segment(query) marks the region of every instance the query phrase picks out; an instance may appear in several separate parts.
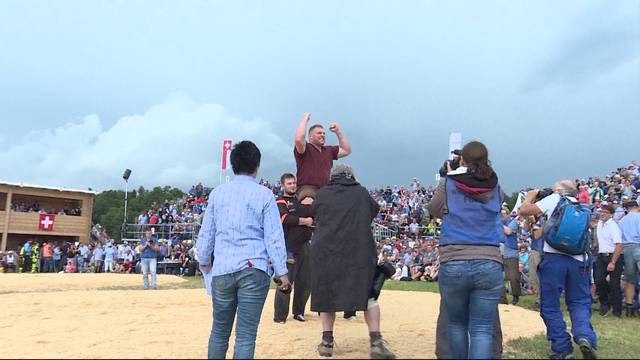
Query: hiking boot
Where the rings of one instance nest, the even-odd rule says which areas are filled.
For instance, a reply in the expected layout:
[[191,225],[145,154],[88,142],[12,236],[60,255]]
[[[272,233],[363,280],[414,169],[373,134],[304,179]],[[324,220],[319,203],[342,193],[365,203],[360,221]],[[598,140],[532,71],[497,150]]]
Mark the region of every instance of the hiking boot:
[[333,342],[330,343],[323,340],[318,346],[318,352],[320,356],[325,357],[332,357],[333,354],[334,344]]
[[586,339],[579,339],[578,342],[579,347],[584,359],[597,359],[596,351]]
[[370,349],[370,359],[396,359],[395,354],[389,350],[386,346],[387,345],[386,341],[382,339],[379,339],[372,342]]
[[517,296],[513,296],[513,298],[511,304],[513,305],[517,305],[519,301],[519,297]]
[[602,316],[606,316],[610,310],[608,306],[602,305],[601,305],[599,309],[599,314]]
[[294,315],[293,318],[294,319],[301,322],[306,322],[306,320],[304,316],[305,315],[299,314],[298,315]]

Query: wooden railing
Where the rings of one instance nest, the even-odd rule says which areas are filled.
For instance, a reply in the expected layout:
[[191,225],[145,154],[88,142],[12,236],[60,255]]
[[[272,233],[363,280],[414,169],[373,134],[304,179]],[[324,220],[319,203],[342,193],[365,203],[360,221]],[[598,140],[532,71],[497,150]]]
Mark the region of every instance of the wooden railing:
[[0,211],[0,233],[4,233],[5,229],[5,220],[6,212],[4,211]]
[[10,212],[9,233],[20,234],[31,234],[38,233],[44,235],[79,236],[88,236],[90,229],[90,217],[82,216],[56,215],[53,226],[53,231],[47,231],[39,230],[38,226],[39,220],[39,213],[30,213]]

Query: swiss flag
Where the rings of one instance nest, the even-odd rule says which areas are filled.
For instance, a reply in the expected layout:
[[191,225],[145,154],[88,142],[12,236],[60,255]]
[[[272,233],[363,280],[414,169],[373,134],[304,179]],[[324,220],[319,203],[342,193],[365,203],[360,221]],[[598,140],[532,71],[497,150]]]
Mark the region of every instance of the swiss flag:
[[227,166],[227,162],[228,154],[230,153],[232,145],[232,140],[228,139],[224,139],[223,141],[222,148],[221,169],[222,170],[226,170]]
[[55,215],[51,214],[40,214],[39,217],[38,228],[39,230],[48,231],[53,231],[53,228],[55,219]]

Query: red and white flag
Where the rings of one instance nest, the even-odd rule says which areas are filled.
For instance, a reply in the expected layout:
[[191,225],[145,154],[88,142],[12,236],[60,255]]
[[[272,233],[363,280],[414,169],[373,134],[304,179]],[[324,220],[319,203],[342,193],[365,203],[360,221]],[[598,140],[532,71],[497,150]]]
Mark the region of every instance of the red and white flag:
[[53,231],[53,228],[55,220],[55,215],[51,214],[40,214],[39,217],[38,228],[39,230],[48,231]]
[[223,139],[222,149],[221,166],[221,170],[226,170],[227,166],[227,159],[231,151],[232,144],[232,140],[228,139]]

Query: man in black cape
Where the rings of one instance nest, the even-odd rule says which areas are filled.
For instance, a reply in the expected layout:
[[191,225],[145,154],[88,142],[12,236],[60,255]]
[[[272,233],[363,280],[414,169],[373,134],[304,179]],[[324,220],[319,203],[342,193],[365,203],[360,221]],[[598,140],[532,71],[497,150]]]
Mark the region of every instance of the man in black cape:
[[394,358],[394,354],[387,349],[380,333],[380,311],[379,306],[372,293],[372,286],[377,263],[376,249],[370,225],[379,210],[379,205],[372,199],[367,190],[356,181],[350,166],[339,164],[332,170],[329,184],[318,192],[312,208],[315,214],[316,226],[311,242],[311,310],[320,313],[323,330],[322,341],[318,347],[318,351],[321,356],[332,356],[334,344],[333,335],[333,327],[335,320],[335,312],[348,311],[365,311],[365,317],[370,333],[370,354],[372,358]]

